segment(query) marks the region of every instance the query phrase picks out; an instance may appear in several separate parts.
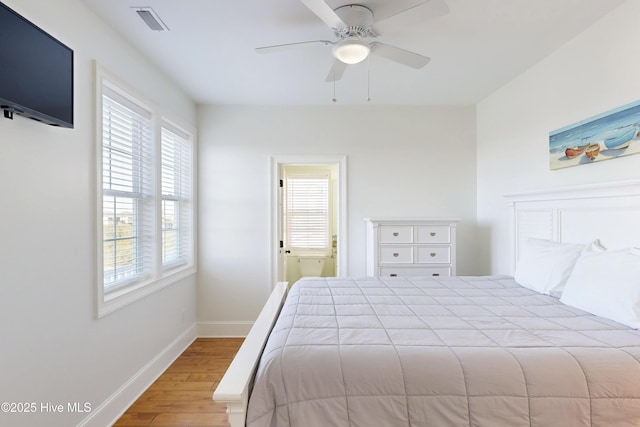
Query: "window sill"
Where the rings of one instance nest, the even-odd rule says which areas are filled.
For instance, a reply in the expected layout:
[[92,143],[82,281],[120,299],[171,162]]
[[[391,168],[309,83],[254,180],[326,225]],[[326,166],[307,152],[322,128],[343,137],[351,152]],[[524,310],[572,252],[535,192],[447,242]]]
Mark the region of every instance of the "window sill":
[[187,265],[182,268],[172,270],[163,277],[155,280],[146,281],[134,284],[122,289],[115,290],[105,294],[104,291],[100,291],[97,300],[97,317],[101,318],[115,311],[171,285],[196,273],[196,268],[192,265]]

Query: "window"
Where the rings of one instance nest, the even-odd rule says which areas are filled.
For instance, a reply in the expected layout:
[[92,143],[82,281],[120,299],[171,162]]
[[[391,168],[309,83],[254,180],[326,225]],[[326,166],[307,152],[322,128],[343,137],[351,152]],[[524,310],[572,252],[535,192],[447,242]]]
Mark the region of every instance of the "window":
[[150,254],[144,250],[145,242],[153,240],[152,224],[153,214],[151,203],[152,173],[151,162],[153,143],[151,113],[129,102],[114,92],[107,89],[103,92],[102,143],[102,191],[104,287],[106,291],[148,275],[152,264]]
[[288,175],[286,179],[285,238],[287,249],[302,250],[308,249],[330,251],[329,205],[329,175]]
[[161,160],[162,230],[162,264],[165,269],[175,267],[187,262],[190,255],[191,235],[192,234],[190,216],[191,175],[190,171],[192,163],[191,152],[191,147],[189,135],[165,122],[162,127],[161,148]]
[[115,84],[99,70],[97,81],[101,82],[98,92],[99,125],[98,140],[99,209],[98,234],[99,238],[98,315],[102,316],[128,303],[195,272],[193,225],[194,221],[193,200],[193,135],[163,116],[159,110]]

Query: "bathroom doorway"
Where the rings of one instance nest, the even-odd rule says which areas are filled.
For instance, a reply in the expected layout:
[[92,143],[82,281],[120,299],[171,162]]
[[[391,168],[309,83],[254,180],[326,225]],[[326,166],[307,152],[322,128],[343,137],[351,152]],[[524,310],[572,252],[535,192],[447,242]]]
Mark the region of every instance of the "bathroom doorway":
[[342,156],[273,156],[272,161],[272,199],[272,283],[286,281],[291,285],[302,276],[321,276],[325,277],[346,276],[346,158]]

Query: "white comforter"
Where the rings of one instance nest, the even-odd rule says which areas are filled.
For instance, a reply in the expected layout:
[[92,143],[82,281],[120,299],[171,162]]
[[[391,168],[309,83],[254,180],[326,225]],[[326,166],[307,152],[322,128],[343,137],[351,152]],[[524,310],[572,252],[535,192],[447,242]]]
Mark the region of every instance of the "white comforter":
[[556,298],[541,295],[521,287],[508,277],[453,277],[436,279],[424,278],[305,279],[293,287],[267,344],[259,366],[249,404],[247,422],[248,427],[286,426],[307,427],[351,426],[356,427],[478,426],[495,427],[640,426],[640,332],[561,304]]

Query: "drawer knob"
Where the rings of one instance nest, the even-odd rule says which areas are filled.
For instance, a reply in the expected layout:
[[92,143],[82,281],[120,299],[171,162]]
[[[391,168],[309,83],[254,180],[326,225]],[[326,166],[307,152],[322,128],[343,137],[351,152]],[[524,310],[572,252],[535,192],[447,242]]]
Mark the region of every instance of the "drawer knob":
[[436,236],[436,232],[430,232],[430,236],[432,237]]
[[400,234],[397,232],[393,232],[393,236],[396,237]]
[[398,257],[399,255],[399,253],[395,252],[397,253],[393,253],[394,258],[395,257]]
[[433,273],[432,276],[438,276],[441,274],[437,273]]
[[392,273],[391,272],[390,277],[397,277],[397,274],[396,273]]
[[432,257],[435,257],[437,255],[435,254],[437,253],[434,252],[430,253],[431,258]]

